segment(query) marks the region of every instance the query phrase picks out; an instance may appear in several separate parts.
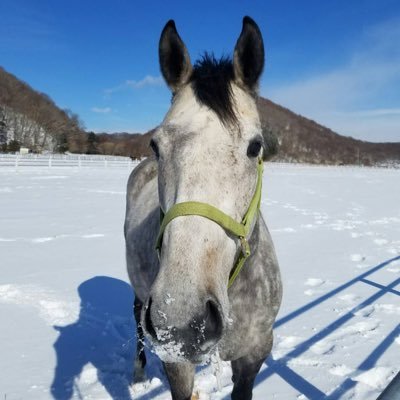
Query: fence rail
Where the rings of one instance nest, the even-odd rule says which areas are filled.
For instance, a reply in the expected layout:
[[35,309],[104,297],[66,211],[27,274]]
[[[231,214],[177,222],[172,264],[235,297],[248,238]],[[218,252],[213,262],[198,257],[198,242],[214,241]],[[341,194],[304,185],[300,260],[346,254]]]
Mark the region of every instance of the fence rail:
[[[94,167],[115,168],[119,167],[134,168],[141,160],[133,160],[129,157],[96,155],[70,154],[66,155],[62,154],[28,154],[24,155],[16,154],[0,154],[0,167],[13,167],[17,169],[21,167],[75,167],[79,168],[86,167]],[[306,169],[322,168],[326,166],[333,167],[339,169],[372,169],[400,170],[400,164],[384,164],[373,166],[351,165],[333,165],[313,164],[297,163],[275,162],[268,162],[270,168],[278,169],[282,168],[291,167]]]
[[86,167],[121,168],[134,168],[140,161],[131,159],[126,157],[91,155],[62,155],[60,154],[44,155],[29,154],[25,155],[0,154],[0,167],[13,167],[17,169],[23,167],[46,167],[50,168],[67,167],[73,167],[82,168]]

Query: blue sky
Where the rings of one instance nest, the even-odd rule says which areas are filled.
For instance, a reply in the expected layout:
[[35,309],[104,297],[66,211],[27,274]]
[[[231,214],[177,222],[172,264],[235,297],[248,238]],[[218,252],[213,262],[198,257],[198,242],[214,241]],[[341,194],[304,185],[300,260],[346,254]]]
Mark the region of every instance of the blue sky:
[[260,94],[343,134],[372,141],[400,141],[400,2],[396,0],[380,0],[238,1],[215,1],[188,2],[150,1],[144,2],[121,0],[111,1],[0,0],[0,64],[7,70],[27,82],[36,89],[50,95],[59,106],[77,112],[90,130],[143,132],[157,125],[169,107],[170,95],[160,76],[157,49],[160,32],[168,19],[174,18],[179,31],[188,48],[193,62],[204,50],[213,50],[216,55],[231,54],[241,28],[242,17],[249,14],[257,21],[263,34],[266,48],[266,65],[260,88]]

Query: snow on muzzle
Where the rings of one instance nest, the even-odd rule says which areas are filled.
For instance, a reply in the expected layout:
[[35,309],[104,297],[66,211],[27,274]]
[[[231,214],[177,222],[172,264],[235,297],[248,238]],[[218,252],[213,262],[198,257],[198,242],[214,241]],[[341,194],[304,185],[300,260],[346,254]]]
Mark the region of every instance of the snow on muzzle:
[[222,314],[221,307],[217,301],[210,298],[203,302],[203,306],[196,310],[188,320],[186,324],[179,324],[179,327],[173,324],[169,323],[169,317],[164,311],[160,310],[150,296],[143,310],[142,317],[142,323],[146,336],[151,343],[157,355],[165,362],[178,362],[189,361],[195,363],[200,363],[205,362],[208,357],[214,350],[223,333],[224,325]]

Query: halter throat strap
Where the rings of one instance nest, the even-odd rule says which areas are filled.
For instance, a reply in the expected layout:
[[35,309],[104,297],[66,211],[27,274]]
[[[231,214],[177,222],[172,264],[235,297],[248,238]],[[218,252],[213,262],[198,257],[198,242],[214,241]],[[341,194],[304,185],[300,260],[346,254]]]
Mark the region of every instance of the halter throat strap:
[[241,222],[237,221],[219,209],[209,204],[195,201],[190,201],[174,204],[165,215],[160,207],[161,226],[156,241],[156,248],[160,255],[162,244],[163,234],[168,224],[174,219],[178,217],[195,215],[206,218],[218,224],[227,232],[239,238],[242,250],[237,258],[234,266],[231,272],[228,283],[228,288],[231,286],[242,268],[246,259],[251,255],[250,247],[247,241],[249,237],[251,227],[253,226],[253,222],[257,216],[260,208],[262,187],[263,161],[259,158],[257,169],[257,182],[255,192],[250,202],[250,204]]

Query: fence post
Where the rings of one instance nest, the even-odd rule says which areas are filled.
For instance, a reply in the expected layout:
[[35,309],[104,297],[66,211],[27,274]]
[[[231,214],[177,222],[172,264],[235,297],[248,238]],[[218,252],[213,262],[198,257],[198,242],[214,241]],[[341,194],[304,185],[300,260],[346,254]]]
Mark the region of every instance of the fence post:
[[19,164],[19,156],[17,153],[15,161],[15,168],[17,171]]
[[48,167],[51,168],[52,166],[52,155],[49,156]]
[[81,157],[79,154],[78,159],[78,167],[81,168]]

